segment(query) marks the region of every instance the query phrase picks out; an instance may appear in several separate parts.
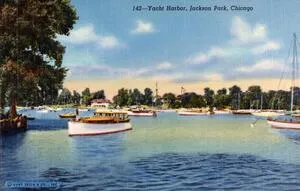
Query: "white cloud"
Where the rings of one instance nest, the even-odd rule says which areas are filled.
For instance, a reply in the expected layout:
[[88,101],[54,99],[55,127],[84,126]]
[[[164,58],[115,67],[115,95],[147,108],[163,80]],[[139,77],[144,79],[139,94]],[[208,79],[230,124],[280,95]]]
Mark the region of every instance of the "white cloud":
[[251,50],[253,54],[261,54],[269,51],[276,50],[280,49],[280,44],[274,41],[268,41],[270,42],[266,42],[266,43],[253,48]]
[[283,64],[278,60],[266,59],[264,59],[259,61],[254,65],[246,67],[240,67],[235,70],[241,72],[246,73],[254,72],[267,71],[274,71],[281,70],[283,68]]
[[254,26],[252,26],[240,17],[239,16],[235,16],[232,21],[231,30],[230,30],[235,39],[233,40],[237,42],[246,44],[247,43],[258,42],[266,40],[267,34],[267,28],[264,24],[260,24],[258,23]]
[[119,46],[120,43],[119,42],[117,38],[113,36],[99,36],[97,43],[98,41],[98,43],[101,47],[109,49],[112,48]]
[[186,61],[186,63],[193,64],[202,64],[207,62],[214,58],[218,58],[227,56],[229,54],[224,49],[217,47],[212,47],[209,51],[205,53],[201,52],[199,52],[196,54],[187,58]]
[[156,68],[158,70],[164,70],[171,69],[173,66],[171,63],[166,61],[167,62],[163,62],[157,65]]
[[58,39],[63,41],[66,42],[74,44],[81,44],[90,43],[97,40],[97,36],[94,31],[94,29],[92,25],[87,25],[82,27],[81,27],[77,29],[71,31],[69,35],[70,36],[58,36]]
[[93,25],[89,24],[90,25],[87,25],[71,31],[69,36],[58,36],[58,39],[62,41],[63,42],[65,42],[73,44],[85,44],[94,43],[101,47],[102,48],[107,49],[111,49],[117,47],[121,45],[119,41],[115,36],[111,35],[107,36],[101,35],[96,34],[95,30]]
[[222,74],[218,73],[210,73],[208,74],[203,74],[202,79],[208,81],[223,81],[223,79],[224,79]]
[[136,23],[135,29],[134,29],[130,32],[134,34],[141,33],[151,33],[156,31],[154,26],[151,22],[140,20],[139,19]]

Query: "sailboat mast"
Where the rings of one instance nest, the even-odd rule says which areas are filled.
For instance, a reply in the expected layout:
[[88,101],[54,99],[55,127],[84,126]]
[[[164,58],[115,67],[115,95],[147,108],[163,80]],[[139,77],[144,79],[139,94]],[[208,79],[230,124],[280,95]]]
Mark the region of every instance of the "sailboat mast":
[[295,70],[297,62],[297,40],[295,32],[293,35],[294,37],[294,42],[293,53],[292,68],[292,80],[291,95],[291,104],[290,109],[292,113],[293,108],[294,96],[295,78]]
[[261,95],[260,108],[262,112],[263,102],[263,94],[261,92]]
[[240,108],[240,92],[238,92],[238,111]]

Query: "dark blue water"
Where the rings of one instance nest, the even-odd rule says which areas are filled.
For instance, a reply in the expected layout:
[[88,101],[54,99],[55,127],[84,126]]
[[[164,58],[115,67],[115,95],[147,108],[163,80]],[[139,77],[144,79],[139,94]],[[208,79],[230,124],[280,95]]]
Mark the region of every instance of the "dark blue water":
[[[52,119],[38,119],[30,122],[30,130],[25,133],[12,136],[2,136],[0,140],[0,190],[10,190],[4,187],[5,181],[28,180],[53,180],[60,183],[59,190],[300,190],[300,161],[289,162],[291,158],[299,158],[298,154],[300,145],[288,139],[269,131],[268,127],[263,125],[257,129],[250,128],[248,124],[241,128],[236,136],[241,138],[239,146],[232,138],[232,133],[236,131],[236,127],[231,123],[234,117],[220,117],[205,119],[179,118],[173,114],[167,114],[154,118],[135,118],[132,122],[135,130],[129,132],[104,136],[84,137],[67,137],[67,120]],[[192,129],[197,128],[192,125],[202,123],[214,124],[210,128],[216,128],[211,132],[219,133],[220,129],[232,126],[233,131],[229,133],[227,129],[220,133],[225,136],[212,136],[208,129],[202,128],[199,136],[192,137],[195,133],[188,134],[189,139],[180,140]],[[244,133],[255,136],[259,141],[252,146],[252,142],[256,142],[255,137],[247,143],[243,138]],[[221,139],[223,146],[220,150],[215,150],[215,142]],[[250,118],[239,119],[239,123],[252,122]],[[172,135],[160,135],[168,132],[173,132]],[[261,137],[257,136],[263,132],[267,134]],[[162,129],[157,136],[157,129]],[[244,144],[249,147],[238,147]],[[174,122],[178,125],[170,127]],[[178,136],[174,132],[179,131]],[[183,128],[179,125],[185,124]],[[272,142],[275,137],[276,142]]]

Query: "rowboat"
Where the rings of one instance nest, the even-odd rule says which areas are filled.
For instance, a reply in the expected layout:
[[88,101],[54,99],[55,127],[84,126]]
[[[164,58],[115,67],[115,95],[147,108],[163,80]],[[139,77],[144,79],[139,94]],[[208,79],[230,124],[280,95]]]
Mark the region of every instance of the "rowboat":
[[90,117],[86,117],[78,119],[72,119],[74,120],[68,122],[68,132],[69,136],[86,136],[99,135],[115,133],[131,130],[132,129],[130,121],[127,112],[113,111],[102,111],[100,112],[95,112],[94,116]]

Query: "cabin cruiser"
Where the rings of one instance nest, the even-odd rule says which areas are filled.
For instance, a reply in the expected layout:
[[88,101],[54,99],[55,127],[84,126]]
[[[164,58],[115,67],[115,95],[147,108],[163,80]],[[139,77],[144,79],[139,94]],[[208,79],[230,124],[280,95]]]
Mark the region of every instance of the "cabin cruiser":
[[84,136],[97,135],[108,134],[126,131],[132,129],[132,127],[127,112],[117,111],[96,111],[93,116],[89,117],[85,117],[77,119],[73,119],[73,120],[68,122],[68,132],[69,136]]

